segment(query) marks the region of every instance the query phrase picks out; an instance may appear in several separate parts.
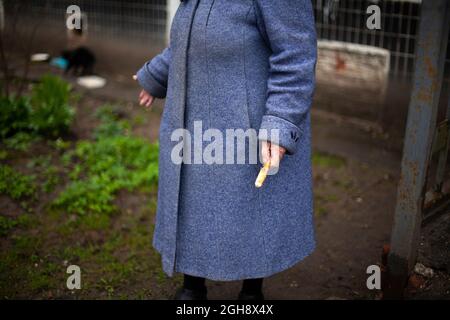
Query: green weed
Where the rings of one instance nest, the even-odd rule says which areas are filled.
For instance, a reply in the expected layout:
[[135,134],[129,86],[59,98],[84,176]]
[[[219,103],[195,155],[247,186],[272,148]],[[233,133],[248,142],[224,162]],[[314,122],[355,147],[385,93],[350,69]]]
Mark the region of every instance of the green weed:
[[158,176],[158,145],[149,143],[143,138],[128,135],[125,124],[121,123],[116,114],[105,106],[96,113],[102,122],[95,134],[96,140],[92,141],[79,141],[74,150],[70,150],[63,155],[63,163],[72,167],[69,173],[71,182],[53,203],[54,207],[73,213],[84,215],[88,213],[105,214],[111,214],[117,209],[113,202],[117,191],[125,189],[130,191],[151,184],[156,184]]
[[345,159],[339,156],[321,152],[314,152],[312,156],[312,161],[313,165],[330,168],[338,168],[342,167],[346,165],[346,163]]
[[34,197],[36,191],[35,180],[35,176],[27,176],[15,171],[11,166],[5,165],[0,164],[0,194],[5,194],[16,200],[21,199],[25,197]]

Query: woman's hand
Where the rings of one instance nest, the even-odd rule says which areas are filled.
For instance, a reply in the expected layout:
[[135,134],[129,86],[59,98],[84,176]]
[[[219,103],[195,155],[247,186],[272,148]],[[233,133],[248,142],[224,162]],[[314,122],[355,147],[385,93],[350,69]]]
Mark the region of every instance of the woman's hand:
[[139,97],[140,101],[140,105],[145,107],[145,108],[149,109],[153,103],[155,98],[150,94],[144,90],[143,89],[140,93]]
[[275,167],[278,168],[282,159],[286,152],[285,148],[267,141],[262,141],[262,150],[261,148],[263,162],[266,163],[270,160],[270,166],[271,168]]

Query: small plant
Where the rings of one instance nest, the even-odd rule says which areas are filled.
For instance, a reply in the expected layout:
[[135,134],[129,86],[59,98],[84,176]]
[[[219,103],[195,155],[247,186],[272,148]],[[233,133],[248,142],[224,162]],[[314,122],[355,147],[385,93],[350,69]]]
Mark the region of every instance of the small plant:
[[25,132],[19,132],[14,135],[4,140],[5,145],[10,149],[16,150],[19,151],[26,151],[32,143],[38,141],[39,137],[31,133]]
[[56,166],[51,165],[44,170],[44,173],[45,181],[42,186],[43,191],[47,193],[51,193],[60,182],[60,178],[58,174],[58,170]]
[[13,220],[13,219],[1,216],[0,217],[0,236],[6,236],[10,230],[17,226],[17,221]]
[[30,219],[29,215],[22,215],[20,216],[16,219],[5,217],[0,215],[0,237],[5,236],[13,229],[17,227],[25,227],[29,225],[31,220]]
[[31,97],[0,97],[0,140],[4,140],[8,138],[7,146],[13,149],[25,150],[32,141],[38,136],[43,136],[56,137],[66,132],[69,128],[74,116],[74,109],[69,106],[69,101],[72,97],[70,93],[70,85],[58,77],[48,75],[43,77],[38,84],[33,87]]
[[10,137],[19,132],[30,132],[31,130],[29,120],[31,110],[29,102],[26,98],[18,98],[0,97],[0,139]]
[[32,94],[30,100],[32,108],[30,116],[30,123],[33,130],[38,133],[51,136],[57,136],[67,131],[74,117],[74,110],[69,106],[70,92],[71,88],[69,84],[58,77],[48,75],[43,77],[37,85],[33,87]]
[[70,142],[65,141],[61,138],[59,138],[57,139],[50,144],[59,151],[63,151],[68,149],[70,146],[71,145]]
[[130,130],[130,126],[129,122],[121,118],[118,113],[113,107],[107,106],[103,106],[96,111],[96,117],[100,119],[101,123],[96,129],[93,136],[97,139],[104,137],[109,137],[121,135],[125,135]]
[[33,169],[40,172],[39,176],[43,178],[44,181],[42,182],[41,187],[42,191],[49,193],[53,191],[54,189],[60,182],[59,170],[56,166],[52,164],[52,157],[49,155],[42,156],[38,156],[28,161],[27,166],[28,168]]
[[36,192],[35,179],[33,176],[27,176],[17,172],[11,167],[7,165],[0,165],[0,194],[5,194],[16,200],[18,200],[27,197],[34,197]]

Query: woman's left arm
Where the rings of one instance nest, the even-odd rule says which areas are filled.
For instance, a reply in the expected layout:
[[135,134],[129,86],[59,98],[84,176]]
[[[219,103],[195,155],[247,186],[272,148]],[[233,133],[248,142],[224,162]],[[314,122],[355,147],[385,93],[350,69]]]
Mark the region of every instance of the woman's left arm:
[[149,61],[145,63],[143,67],[137,72],[137,79],[140,85],[144,88],[146,92],[154,97],[159,98],[165,98],[167,93],[168,77],[170,65],[171,57],[171,51],[169,46],[159,54]]
[[279,129],[279,145],[286,149],[287,154],[294,154],[298,148],[299,138],[302,133],[301,127],[311,106],[315,83],[315,68],[317,57],[317,44],[313,12],[311,0],[254,0],[259,29],[272,51],[269,61],[270,65],[266,106],[266,110],[259,128],[268,130]]

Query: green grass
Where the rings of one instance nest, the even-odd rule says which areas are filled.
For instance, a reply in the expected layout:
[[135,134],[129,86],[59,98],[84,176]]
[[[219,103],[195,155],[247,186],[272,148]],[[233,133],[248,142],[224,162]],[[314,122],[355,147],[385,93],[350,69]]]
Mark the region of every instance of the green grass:
[[62,266],[59,266],[52,262],[45,262],[47,263],[35,264],[35,267],[28,276],[29,284],[31,290],[36,291],[47,290],[58,286],[57,281],[54,275],[65,270]]
[[39,249],[42,244],[42,239],[32,236],[13,236],[12,247],[8,250],[0,253],[0,278],[1,298],[12,298],[18,295],[29,295],[38,294],[44,290],[52,288],[58,287],[58,273],[63,270],[57,264],[39,256]]
[[328,168],[340,168],[345,166],[347,161],[343,158],[336,155],[315,151],[312,156],[312,161],[313,165]]
[[312,162],[316,173],[320,173],[318,179],[315,183],[314,194],[314,210],[316,217],[324,216],[333,211],[333,205],[340,200],[337,194],[341,194],[339,189],[344,189],[348,190],[351,186],[344,185],[343,179],[350,181],[346,177],[346,169],[347,163],[346,159],[336,155],[324,152],[314,151],[312,157]]
[[8,158],[9,154],[6,150],[0,150],[0,160],[4,160]]
[[11,230],[17,226],[18,224],[18,222],[16,220],[9,218],[1,216],[0,217],[0,236],[4,236],[8,234],[10,230]]
[[25,198],[35,197],[37,189],[34,176],[28,176],[20,173],[13,169],[11,166],[0,164],[0,194],[5,194],[9,196],[13,199],[17,200]]
[[0,236],[4,236],[6,235],[13,229],[17,226],[17,221],[13,220],[13,219],[1,216],[0,217]]
[[27,151],[31,144],[36,142],[40,140],[40,137],[30,133],[24,132],[19,132],[14,135],[8,138],[5,138],[3,141],[6,147],[12,150],[21,151]]
[[43,181],[41,184],[41,190],[47,193],[51,193],[55,188],[61,181],[59,174],[60,173],[58,167],[52,164],[52,156],[48,155],[42,155],[36,157],[32,159],[27,163],[27,167],[34,170],[39,171],[41,177],[42,177]]
[[64,191],[60,193],[58,197],[53,203],[54,207],[73,213],[82,215],[91,213],[108,214],[115,212],[117,208],[113,203],[116,193],[123,188],[130,191],[147,184],[156,184],[158,175],[158,146],[149,143],[142,138],[126,136],[116,136],[100,139],[96,141],[83,141],[78,143],[75,150],[66,155],[70,162],[76,163],[69,174],[72,180]]
[[3,216],[0,215],[0,236],[5,236],[12,230],[16,228],[24,228],[28,227],[33,223],[34,219],[31,215],[27,214],[23,214],[16,218],[11,218]]

